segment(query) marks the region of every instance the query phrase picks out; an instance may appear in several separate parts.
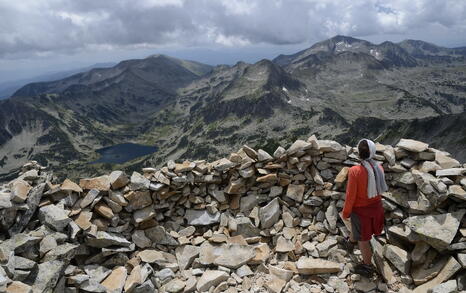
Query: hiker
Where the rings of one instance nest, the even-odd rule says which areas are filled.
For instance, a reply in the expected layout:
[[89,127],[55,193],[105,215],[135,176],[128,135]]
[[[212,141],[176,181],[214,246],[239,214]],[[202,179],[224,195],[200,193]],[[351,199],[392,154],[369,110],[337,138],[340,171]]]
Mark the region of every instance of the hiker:
[[348,174],[348,179],[346,193],[346,198],[342,214],[343,219],[350,219],[352,231],[349,241],[354,244],[357,240],[363,259],[363,263],[356,266],[356,270],[369,272],[374,271],[371,260],[372,256],[370,241],[373,235],[381,235],[384,224],[384,212],[380,194],[388,190],[382,166],[376,162],[373,158],[376,152],[376,148],[374,142],[368,139],[362,139],[358,144],[358,151],[361,161],[361,165],[350,167]]

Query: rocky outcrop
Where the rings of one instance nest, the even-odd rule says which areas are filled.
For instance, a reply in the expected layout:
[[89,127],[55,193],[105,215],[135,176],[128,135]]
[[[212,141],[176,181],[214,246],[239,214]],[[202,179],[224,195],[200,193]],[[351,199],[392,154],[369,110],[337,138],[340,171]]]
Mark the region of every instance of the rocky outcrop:
[[147,168],[129,175],[119,171],[98,177],[60,183],[35,162],[25,165],[19,177],[0,188],[0,292],[161,292],[332,292],[368,291],[375,292],[453,292],[466,289],[466,198],[466,166],[424,143],[408,139],[402,140],[395,146],[377,144],[376,159],[383,164],[390,190],[382,195],[386,215],[386,232],[370,241],[375,254],[373,261],[380,273],[380,277],[369,279],[354,273],[354,265],[360,261],[360,251],[348,252],[343,244],[343,238],[348,235],[348,229],[338,216],[344,204],[347,175],[350,167],[359,163],[355,148],[312,136],[306,141],[298,140],[287,149],[280,147],[272,154],[245,146],[228,157],[211,163],[200,161],[176,163],[170,160],[162,169]]

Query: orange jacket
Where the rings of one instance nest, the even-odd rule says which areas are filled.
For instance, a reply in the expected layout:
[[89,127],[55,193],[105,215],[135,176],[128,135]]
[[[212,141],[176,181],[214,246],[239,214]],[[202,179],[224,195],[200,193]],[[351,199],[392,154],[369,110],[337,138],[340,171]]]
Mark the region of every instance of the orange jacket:
[[[368,198],[367,193],[367,187],[368,175],[367,171],[364,166],[358,165],[350,168],[348,174],[348,181],[346,191],[346,197],[344,206],[343,211],[343,217],[348,218],[352,211],[353,207],[360,207],[367,206],[381,200],[381,196],[379,195],[370,199]],[[381,166],[379,167],[383,170]]]

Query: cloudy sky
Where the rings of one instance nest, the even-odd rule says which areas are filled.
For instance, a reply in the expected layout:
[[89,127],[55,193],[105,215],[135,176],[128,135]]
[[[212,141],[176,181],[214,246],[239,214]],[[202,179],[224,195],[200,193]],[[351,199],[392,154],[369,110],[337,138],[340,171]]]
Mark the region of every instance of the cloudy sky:
[[0,82],[38,75],[48,72],[87,66],[99,62],[114,62],[131,58],[141,58],[154,53],[162,53],[212,64],[225,63],[230,64],[240,60],[251,62],[264,58],[272,58],[281,53],[292,53],[308,47],[318,41],[340,34],[361,38],[377,43],[387,40],[419,39],[449,47],[466,46],[466,0],[252,0],[18,0],[0,0]]

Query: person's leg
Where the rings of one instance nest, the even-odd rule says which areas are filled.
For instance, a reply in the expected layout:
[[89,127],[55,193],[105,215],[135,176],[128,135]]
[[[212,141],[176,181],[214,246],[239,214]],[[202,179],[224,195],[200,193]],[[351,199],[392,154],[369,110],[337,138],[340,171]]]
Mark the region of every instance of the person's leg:
[[371,248],[370,243],[369,241],[358,241],[359,248],[361,252],[363,260],[363,263],[367,265],[371,265],[372,263],[372,252]]

